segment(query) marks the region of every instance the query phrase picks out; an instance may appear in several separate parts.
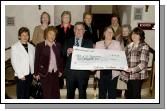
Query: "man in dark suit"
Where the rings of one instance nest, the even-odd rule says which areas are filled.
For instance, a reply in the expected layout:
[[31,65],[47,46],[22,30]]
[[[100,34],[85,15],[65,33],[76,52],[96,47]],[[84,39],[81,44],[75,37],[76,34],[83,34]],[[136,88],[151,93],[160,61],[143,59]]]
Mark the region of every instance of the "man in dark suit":
[[[93,43],[93,47],[95,47],[97,41],[98,43],[99,39],[97,32],[97,29],[93,24],[92,22],[93,16],[90,12],[85,12],[83,15],[83,22],[84,20],[85,29],[84,38],[86,38],[92,41]],[[96,92],[96,88],[98,83],[97,84],[98,80],[97,77],[94,76],[94,83],[93,81],[94,88],[94,92]],[[96,73],[94,72],[90,72],[91,75],[94,75]]]
[[81,22],[77,22],[74,27],[74,29],[75,37],[72,38],[67,41],[64,51],[65,51],[64,53],[67,57],[66,65],[65,70],[66,81],[67,89],[67,98],[70,99],[74,99],[75,97],[75,89],[78,88],[79,92],[79,98],[82,99],[86,99],[86,91],[89,78],[89,71],[87,70],[72,70],[70,69],[71,65],[71,59],[73,50],[73,46],[83,47],[88,48],[93,48],[93,44],[92,41],[88,40],[84,38],[83,37],[85,30],[84,24]]
[[93,26],[92,21],[93,15],[91,13],[87,12],[86,11],[83,15],[83,19],[85,27],[84,39],[85,38],[86,38],[92,41],[94,46],[95,46],[96,42],[100,40],[99,39],[97,33],[97,29]]

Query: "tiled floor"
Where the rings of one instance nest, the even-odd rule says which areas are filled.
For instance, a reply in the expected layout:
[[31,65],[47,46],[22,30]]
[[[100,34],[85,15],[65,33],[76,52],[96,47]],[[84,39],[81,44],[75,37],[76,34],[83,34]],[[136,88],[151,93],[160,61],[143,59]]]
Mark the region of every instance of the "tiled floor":
[[[16,96],[16,85],[15,84],[13,85],[7,86],[5,90],[7,95],[11,98],[14,98],[15,100]],[[143,88],[141,94],[143,99],[154,99],[154,90],[151,95],[151,92],[150,94],[149,88]],[[94,92],[93,88],[88,88],[87,91],[87,98],[89,99],[93,99],[97,98],[97,97],[98,93],[98,89],[96,89],[96,93],[97,95],[95,96],[94,97]],[[65,99],[66,97],[66,89],[62,89],[60,90],[61,98],[61,99]],[[79,98],[77,97],[78,95],[78,90],[76,90],[76,98]],[[124,98],[123,95],[121,99]]]
[[[151,94],[149,87],[150,83],[150,78],[146,81],[145,81],[142,87],[142,91],[141,92],[142,99],[154,99],[155,97],[154,91],[155,93],[154,89]],[[12,99],[12,98],[16,98],[16,87],[15,83],[12,82],[14,81],[6,81],[5,90],[7,92],[5,92],[7,96]],[[96,89],[96,93],[97,95],[94,95],[94,93],[95,91],[94,91],[92,86],[93,82],[93,78],[90,78],[89,81],[89,83],[87,91],[87,98],[90,99],[94,99],[98,98],[98,93],[98,89]],[[5,78],[7,80],[14,80],[14,76],[12,66],[11,68],[10,62],[8,63],[6,63]],[[65,88],[60,90],[61,98],[61,99],[65,99],[66,97],[66,90]],[[78,90],[76,90],[76,98],[78,98]],[[124,98],[124,96],[123,96],[121,97],[117,98],[120,99]]]

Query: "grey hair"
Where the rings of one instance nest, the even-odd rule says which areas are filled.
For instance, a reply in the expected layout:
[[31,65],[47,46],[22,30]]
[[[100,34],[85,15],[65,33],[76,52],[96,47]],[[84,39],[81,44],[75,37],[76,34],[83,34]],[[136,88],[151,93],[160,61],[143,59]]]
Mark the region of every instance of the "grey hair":
[[131,26],[129,24],[125,24],[121,26],[123,27],[121,28],[128,28],[130,33],[131,31]]

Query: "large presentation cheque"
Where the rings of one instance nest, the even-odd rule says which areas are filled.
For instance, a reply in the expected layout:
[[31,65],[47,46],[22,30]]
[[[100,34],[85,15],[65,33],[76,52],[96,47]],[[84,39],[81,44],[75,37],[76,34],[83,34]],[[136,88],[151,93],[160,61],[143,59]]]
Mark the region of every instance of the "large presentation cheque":
[[125,52],[123,51],[108,50],[104,49],[93,49],[78,47],[74,46],[73,49],[71,65],[71,69],[78,70],[90,70],[105,69],[109,69],[124,70],[128,69],[126,55],[125,57]]

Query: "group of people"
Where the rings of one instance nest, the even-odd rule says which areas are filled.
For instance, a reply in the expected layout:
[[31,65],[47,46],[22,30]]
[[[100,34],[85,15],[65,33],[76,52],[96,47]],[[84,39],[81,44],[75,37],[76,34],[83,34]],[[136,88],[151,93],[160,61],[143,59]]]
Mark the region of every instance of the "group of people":
[[149,57],[149,46],[144,42],[145,34],[143,30],[137,27],[131,30],[129,25],[124,25],[121,27],[118,20],[118,16],[114,15],[111,18],[111,25],[106,27],[104,30],[103,36],[102,38],[98,37],[97,30],[92,24],[92,19],[93,17],[91,13],[85,12],[83,15],[83,22],[76,22],[74,26],[71,23],[71,13],[68,11],[64,11],[61,16],[61,24],[57,26],[49,26],[50,22],[50,16],[47,12],[43,12],[40,19],[41,25],[35,27],[33,35],[32,41],[30,41],[30,30],[26,27],[21,27],[18,32],[18,37],[19,41],[12,46],[11,51],[11,62],[17,78],[17,86],[16,84],[17,98],[20,99],[28,99],[30,96],[30,86],[32,82],[32,78],[35,78],[36,80],[40,80],[43,92],[43,99],[60,99],[60,88],[63,88],[65,78],[66,82],[67,92],[67,99],[75,99],[75,91],[78,87],[79,95],[79,99],[86,99],[87,97],[86,91],[88,86],[89,75],[92,73],[92,71],[87,70],[74,70],[70,69],[71,63],[71,59],[73,51],[73,46],[88,48],[104,49],[109,50],[125,50],[127,58],[128,64],[128,69],[124,71],[120,70],[103,70],[93,71],[93,72],[98,78],[99,86],[99,99],[115,99],[117,94],[117,84],[118,78],[126,82],[127,86],[127,98],[132,99],[137,99],[141,98],[141,87],[144,79],[148,79],[147,68]]

